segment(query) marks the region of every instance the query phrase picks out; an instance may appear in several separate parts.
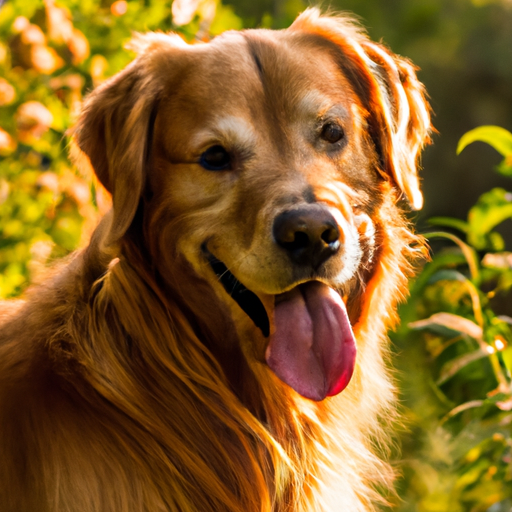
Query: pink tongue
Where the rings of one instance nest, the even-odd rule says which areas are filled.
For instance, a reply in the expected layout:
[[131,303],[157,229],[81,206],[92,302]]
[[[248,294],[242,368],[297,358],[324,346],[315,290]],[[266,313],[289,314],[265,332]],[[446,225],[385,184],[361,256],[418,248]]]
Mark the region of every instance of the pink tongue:
[[354,369],[356,353],[355,340],[344,304],[338,293],[324,284],[317,282],[310,282],[299,286],[282,296],[283,300],[277,303],[275,309],[275,333],[271,335],[266,354],[267,364],[278,377],[302,396],[317,401],[338,394],[348,385]]

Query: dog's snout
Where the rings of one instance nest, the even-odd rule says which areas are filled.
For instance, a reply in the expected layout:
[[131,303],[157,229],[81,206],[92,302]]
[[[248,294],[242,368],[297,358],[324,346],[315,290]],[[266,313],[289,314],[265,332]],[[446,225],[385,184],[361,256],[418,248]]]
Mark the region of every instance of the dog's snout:
[[338,251],[340,246],[340,231],[336,221],[327,208],[321,205],[308,205],[303,207],[284,211],[275,218],[273,226],[273,235],[277,244],[285,249],[294,263],[311,266],[316,269],[324,262]]

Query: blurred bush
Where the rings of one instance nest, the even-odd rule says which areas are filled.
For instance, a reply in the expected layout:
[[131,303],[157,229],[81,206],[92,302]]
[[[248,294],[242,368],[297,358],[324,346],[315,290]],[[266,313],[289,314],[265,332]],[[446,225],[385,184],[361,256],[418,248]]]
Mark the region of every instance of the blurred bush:
[[[510,512],[512,508],[512,254],[504,251],[504,241],[496,228],[504,221],[512,218],[512,193],[499,187],[482,195],[470,210],[466,221],[449,218],[432,218],[430,223],[460,232],[465,241],[451,232],[433,232],[426,235],[438,249],[412,287],[410,301],[401,309],[402,327],[394,336],[399,352],[397,359],[400,366],[404,404],[411,432],[404,436],[405,479],[402,483],[403,511]],[[459,154],[470,142],[481,141],[488,143],[502,155],[503,160],[495,169],[503,175],[512,178],[512,134],[500,127],[484,126],[466,133],[459,142]],[[442,247],[436,241],[440,239],[447,241]]]

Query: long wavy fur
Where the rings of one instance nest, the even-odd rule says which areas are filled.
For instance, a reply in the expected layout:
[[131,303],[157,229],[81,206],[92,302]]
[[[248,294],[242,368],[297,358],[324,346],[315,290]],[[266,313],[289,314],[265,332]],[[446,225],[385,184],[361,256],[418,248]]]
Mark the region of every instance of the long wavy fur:
[[[394,416],[394,390],[386,370],[386,330],[397,321],[390,307],[406,294],[406,277],[410,270],[410,244],[419,242],[397,218],[393,197],[390,192],[390,213],[383,211],[380,221],[386,224],[386,237],[381,243],[378,267],[365,292],[362,319],[354,328],[357,338],[365,341],[351,386],[337,397],[318,403],[303,399],[257,365],[253,367],[263,421],[248,410],[231,389],[215,359],[198,337],[188,319],[161,291],[136,248],[112,264],[106,274],[94,283],[85,310],[75,315],[51,342],[51,351],[60,368],[67,368],[65,361],[73,361],[78,379],[73,384],[93,409],[98,409],[98,396],[104,400],[102,415],[108,429],[127,450],[139,473],[154,485],[160,479],[158,501],[143,488],[136,490],[147,510],[197,511],[202,510],[250,511],[271,510],[301,512],[337,510],[367,511],[383,499],[378,490],[391,489],[393,470],[382,460],[390,431],[381,422],[388,424]],[[138,510],[132,482],[125,481],[125,490],[116,482],[116,492]]]
[[[12,464],[0,463],[0,499],[7,512],[116,511],[165,512],[283,512],[372,511],[390,497],[394,472],[388,463],[389,423],[395,416],[395,393],[388,369],[387,330],[397,324],[396,305],[407,293],[406,283],[424,242],[408,228],[399,201],[400,189],[414,206],[421,206],[415,162],[429,130],[428,107],[411,65],[370,42],[351,22],[339,17],[324,17],[312,8],[298,18],[290,30],[320,35],[339,47],[348,60],[355,85],[361,89],[370,134],[381,152],[382,201],[373,219],[378,235],[373,268],[360,290],[358,323],[352,328],[359,343],[358,361],[352,381],[343,393],[318,403],[302,398],[256,361],[236,359],[243,377],[239,390],[232,387],[213,347],[234,333],[228,319],[204,311],[203,299],[208,293],[172,245],[165,247],[174,263],[164,277],[152,265],[151,255],[163,250],[154,229],[162,224],[166,212],[154,213],[155,226],[127,227],[141,219],[129,204],[103,162],[91,160],[101,181],[114,192],[114,214],[104,218],[87,248],[58,270],[46,286],[30,291],[27,303],[2,310],[4,324],[0,349],[0,373],[22,384],[22,391],[14,392],[3,381],[0,397],[7,405],[23,399],[25,389],[40,389],[27,414],[0,418],[2,436],[12,441],[17,453],[0,443],[0,458]],[[124,128],[113,117],[104,137],[108,146],[109,130],[137,130],[136,125],[147,123],[156,92],[154,82],[135,85],[128,70],[124,82],[116,78],[128,95],[144,91]],[[141,178],[130,174],[130,160],[141,158],[140,141],[118,151],[114,158],[123,161],[130,186],[142,190]],[[138,41],[140,56],[132,66],[158,67],[152,60],[156,44],[170,36],[158,35]],[[53,368],[56,382],[38,388],[38,367]],[[74,460],[81,465],[80,479],[66,470]],[[99,115],[88,102],[84,111],[89,117]],[[177,232],[180,220],[160,232]],[[145,247],[138,234],[153,242],[155,247]],[[31,459],[33,467],[20,467],[21,461]],[[23,348],[15,340],[28,337],[28,341]],[[32,487],[28,495],[23,487],[28,481]]]

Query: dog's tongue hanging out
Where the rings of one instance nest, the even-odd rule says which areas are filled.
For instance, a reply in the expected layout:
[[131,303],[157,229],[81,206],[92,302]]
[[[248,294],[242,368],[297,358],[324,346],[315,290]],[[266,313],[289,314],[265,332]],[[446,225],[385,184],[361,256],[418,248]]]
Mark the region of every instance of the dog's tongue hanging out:
[[267,364],[278,377],[301,395],[307,398],[318,401],[341,392],[349,384],[355,365],[356,349],[355,340],[344,303],[338,293],[324,284],[317,282],[310,282],[299,286],[277,298],[274,315],[275,331],[271,336],[266,353]]

